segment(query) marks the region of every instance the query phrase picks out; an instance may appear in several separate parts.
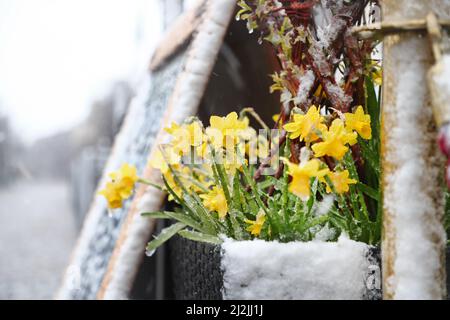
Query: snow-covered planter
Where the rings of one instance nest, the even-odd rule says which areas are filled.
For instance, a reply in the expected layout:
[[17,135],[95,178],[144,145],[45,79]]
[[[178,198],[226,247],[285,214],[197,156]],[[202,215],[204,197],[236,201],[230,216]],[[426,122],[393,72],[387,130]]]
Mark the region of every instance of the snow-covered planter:
[[377,248],[342,237],[336,242],[325,242],[321,241],[281,243],[258,240],[248,241],[240,241],[226,240],[222,245],[221,267],[223,271],[224,283],[223,298],[228,299],[371,299],[381,299],[379,254]]
[[337,242],[326,242],[320,241],[283,243],[258,240],[248,241],[237,241],[227,238],[223,244],[216,246],[188,240],[178,237],[172,243],[172,257],[178,262],[173,265],[176,298],[183,299],[322,299],[381,299],[381,283],[379,250],[375,247],[341,237]]

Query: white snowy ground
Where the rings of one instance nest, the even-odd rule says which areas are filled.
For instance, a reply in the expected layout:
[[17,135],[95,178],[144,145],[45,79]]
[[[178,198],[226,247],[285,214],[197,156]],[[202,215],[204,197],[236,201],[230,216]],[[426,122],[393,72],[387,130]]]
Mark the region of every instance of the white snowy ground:
[[0,188],[0,299],[52,299],[60,283],[62,275],[67,264],[71,251],[76,239],[76,230],[74,217],[71,212],[67,186],[61,182],[30,182],[22,181],[5,188]]

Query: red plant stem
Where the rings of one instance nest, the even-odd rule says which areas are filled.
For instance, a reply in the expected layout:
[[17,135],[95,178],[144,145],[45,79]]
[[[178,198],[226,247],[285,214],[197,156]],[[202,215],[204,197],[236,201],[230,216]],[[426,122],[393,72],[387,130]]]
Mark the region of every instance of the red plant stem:
[[[365,83],[362,76],[363,70],[362,58],[364,51],[360,50],[357,41],[348,31],[351,26],[359,20],[369,0],[360,0],[348,6],[343,6],[340,11],[334,15],[334,23],[339,28],[328,41],[330,45],[328,51],[330,56],[326,56],[316,39],[311,39],[307,44],[301,43],[292,45],[292,61],[303,70],[311,69],[314,73],[316,78],[308,96],[312,96],[320,83],[332,108],[345,112],[349,111],[351,99],[341,99],[345,93],[351,97],[356,93],[355,87],[359,88]],[[310,11],[317,2],[313,0],[301,2],[294,0],[279,0],[284,6],[271,10],[274,13],[284,9],[294,25],[294,27],[302,25],[306,28],[310,25],[315,28]],[[344,89],[337,85],[334,75],[337,67],[335,61],[342,53],[346,54],[350,61],[350,69]],[[298,164],[301,145],[300,140],[296,139],[291,141],[291,161]],[[294,97],[296,95],[300,84],[297,78],[288,74],[286,87]],[[261,179],[263,170],[267,167],[274,155],[271,148],[271,155],[261,163],[254,176],[255,180]],[[277,125],[286,123],[289,117],[292,104],[288,110],[281,106],[280,116]],[[276,151],[283,146],[286,140],[286,133],[284,129],[279,142],[279,147]],[[324,157],[324,161],[332,168],[335,164],[331,158]],[[283,60],[279,58],[282,69],[289,71],[288,67]],[[313,56],[308,49],[308,45],[315,51]],[[336,90],[342,90],[342,94],[335,94]],[[280,47],[277,48],[279,54],[283,53]],[[322,97],[318,97],[316,101],[321,102]],[[276,171],[275,176],[279,175],[280,171]],[[302,110],[308,107],[301,105]],[[354,99],[360,101],[361,97]]]

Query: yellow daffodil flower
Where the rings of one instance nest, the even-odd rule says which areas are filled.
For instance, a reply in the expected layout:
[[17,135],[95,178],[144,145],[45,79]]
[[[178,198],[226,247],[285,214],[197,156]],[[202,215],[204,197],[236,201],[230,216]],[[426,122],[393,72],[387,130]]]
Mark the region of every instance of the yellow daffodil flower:
[[245,138],[246,141],[245,144],[242,143],[238,145],[241,151],[241,155],[244,155],[244,150],[246,155],[248,155],[252,162],[258,158],[263,159],[267,157],[269,152],[269,142],[267,138],[264,134],[257,134],[256,129],[255,131],[252,127],[252,131],[248,130],[249,134]]
[[[238,133],[238,135],[240,139],[245,141],[249,141],[257,136],[257,133],[255,129],[251,127],[247,127],[247,128],[239,130]],[[244,123],[248,123],[248,118],[244,118]]]
[[208,146],[207,142],[203,142],[203,143],[195,148],[196,154],[198,157],[206,159],[207,157],[208,159],[209,153]]
[[314,93],[314,97],[315,96],[318,98],[326,98],[326,94],[321,85],[319,85]]
[[117,189],[123,199],[129,198],[131,195],[134,188],[135,184],[139,178],[137,174],[137,170],[136,167],[125,163],[121,167],[117,172],[113,172],[109,175]]
[[[169,171],[169,165],[174,165],[180,163],[181,159],[181,156],[174,151],[173,148],[169,147],[164,147],[163,152],[159,149],[158,148],[149,163],[151,167],[155,168],[160,170],[163,175]],[[163,154],[164,151],[164,156]]]
[[[333,185],[334,189],[336,193],[341,194],[345,193],[349,191],[349,185],[351,184],[355,184],[358,182],[354,179],[349,178],[349,174],[348,170],[342,170],[344,171],[330,172],[328,173],[328,177],[329,177]],[[326,187],[326,191],[329,193],[332,192],[332,188],[327,183]]]
[[225,116],[226,117],[212,116],[210,118],[210,126],[213,128],[219,129],[224,135],[227,135],[227,130],[242,130],[247,128],[248,126],[248,119],[246,120],[239,120],[236,112],[232,112]]
[[340,161],[348,150],[347,143],[352,144],[356,143],[356,133],[350,132],[344,127],[344,123],[339,119],[335,119],[332,123],[329,129],[322,132],[322,142],[315,143],[312,147],[316,157],[321,157],[326,155],[331,156]]
[[362,138],[367,139],[371,139],[372,136],[371,131],[371,119],[369,114],[365,114],[362,106],[358,106],[354,113],[344,113],[345,118],[345,122],[347,129],[351,130],[355,130]]
[[243,159],[243,161],[239,158],[232,159],[231,157],[227,157],[229,158],[225,160],[224,167],[226,172],[228,176],[233,177],[236,173],[237,169],[238,170],[242,172],[243,168],[243,165],[246,164],[247,166],[248,162],[247,159]]
[[103,195],[106,199],[108,204],[108,208],[113,209],[121,208],[122,206],[122,202],[123,200],[114,182],[108,182],[103,190],[102,190],[98,192],[99,195]]
[[381,68],[377,68],[376,70],[371,73],[372,79],[375,84],[379,86],[383,85],[382,84],[382,72]]
[[280,114],[275,114],[272,116],[272,120],[276,123],[277,123],[280,117]]
[[168,127],[164,128],[165,131],[172,135],[178,130],[180,129],[180,127],[177,123],[173,122],[172,121],[171,127]]
[[[212,146],[216,149],[218,149],[224,146],[224,137],[221,131],[218,129],[210,127],[207,127],[205,131],[208,139]],[[205,146],[205,150],[207,150],[206,144]]]
[[260,159],[264,159],[268,157],[270,153],[269,146],[269,141],[263,136],[258,136],[258,140],[257,138],[258,143],[257,148],[258,146],[258,156]]
[[281,130],[283,126],[282,121],[280,119],[281,115],[279,114],[275,114],[272,116],[272,120],[276,123],[278,123],[278,129],[280,129]]
[[206,208],[211,211],[217,211],[220,219],[224,219],[228,211],[228,208],[226,198],[224,194],[224,192],[221,187],[214,186],[212,190],[208,193],[199,196],[203,199],[203,203]]
[[252,235],[256,236],[259,236],[261,232],[263,226],[266,220],[265,213],[261,211],[257,214],[255,222],[251,220],[245,219],[246,224],[247,223],[251,225],[246,228],[247,232],[248,230]]
[[200,146],[203,142],[203,132],[202,127],[198,121],[195,121],[188,125],[187,124],[187,129],[190,145],[195,147]]
[[329,173],[329,169],[320,169],[321,162],[317,159],[313,159],[297,165],[292,163],[288,161],[284,161],[288,164],[288,173],[292,176],[292,180],[289,185],[289,191],[291,192],[305,201],[309,199],[310,195],[310,178],[314,177],[321,178]]
[[[179,197],[181,197],[182,193],[182,189],[175,180],[173,175],[172,172],[168,171],[162,175],[164,176],[164,177],[167,183],[174,193]],[[174,199],[173,195],[169,193],[168,199],[169,201],[173,201]]]
[[195,121],[189,124],[184,125],[173,131],[172,135],[173,135],[172,145],[175,152],[183,154],[187,154],[191,151],[191,147],[196,147],[200,146],[203,142],[203,133],[202,128],[198,122]]
[[[197,173],[197,177],[196,179],[199,185],[206,189],[208,189],[212,186],[214,182],[211,179],[212,175],[213,176],[212,172],[210,175],[200,174]],[[191,188],[194,192],[198,193],[202,193],[203,191],[203,189],[198,186],[198,185],[193,183],[191,186]]]
[[133,191],[135,184],[139,178],[137,174],[137,169],[133,166],[125,163],[121,167],[117,172],[113,172],[109,174],[112,181],[107,183],[104,189],[98,192],[99,194],[104,196],[108,203],[108,208],[114,209],[122,207],[122,201],[130,197]]
[[374,84],[380,86],[382,85],[382,69],[378,62],[376,61],[374,61],[369,65],[370,75]]
[[243,134],[248,127],[249,122],[248,118],[244,118],[243,120],[239,120],[236,112],[232,112],[225,117],[213,116],[210,117],[210,126],[206,130],[207,135],[209,136],[212,143],[215,147],[225,146],[229,144],[234,146],[238,141],[238,139],[242,133]]
[[290,139],[295,139],[300,137],[300,141],[304,141],[308,143],[316,140],[320,137],[316,133],[317,130],[321,131],[327,128],[323,124],[324,118],[320,114],[320,109],[313,105],[308,110],[308,111],[305,115],[297,114],[293,114],[293,121],[283,126],[285,130],[290,133]]

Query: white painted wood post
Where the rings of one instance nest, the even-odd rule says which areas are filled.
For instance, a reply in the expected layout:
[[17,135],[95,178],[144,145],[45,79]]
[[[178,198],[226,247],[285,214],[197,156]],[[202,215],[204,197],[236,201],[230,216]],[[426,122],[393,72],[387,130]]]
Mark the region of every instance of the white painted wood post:
[[[446,296],[445,279],[445,234],[442,223],[444,207],[442,183],[444,164],[436,143],[436,128],[433,118],[426,78],[427,73],[433,62],[433,57],[426,33],[410,32],[402,32],[385,37],[383,44],[383,65],[384,75],[382,121],[382,137],[383,235],[382,243],[383,257],[383,293],[385,299],[442,299]],[[381,0],[384,22],[400,22],[412,19],[424,19],[431,10],[441,19],[448,19],[450,15],[450,1],[442,0]]]

